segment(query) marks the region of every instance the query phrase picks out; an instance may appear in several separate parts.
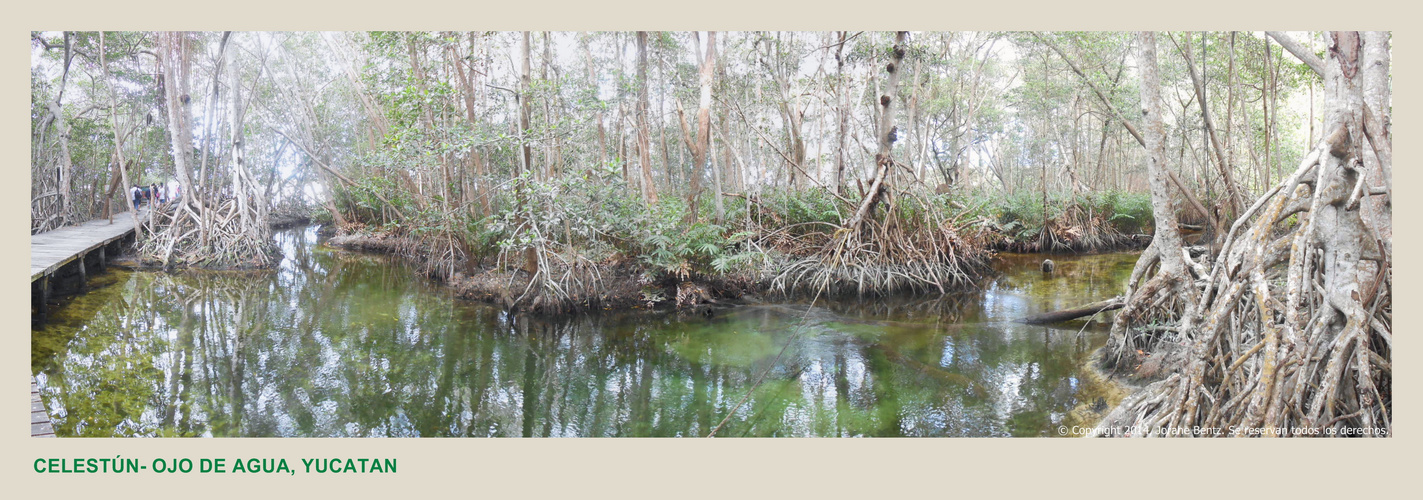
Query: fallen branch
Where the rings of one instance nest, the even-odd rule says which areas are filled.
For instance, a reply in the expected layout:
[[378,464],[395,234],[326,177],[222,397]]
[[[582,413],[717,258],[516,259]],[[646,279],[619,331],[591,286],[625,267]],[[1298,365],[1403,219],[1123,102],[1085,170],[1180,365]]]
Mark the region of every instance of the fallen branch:
[[1124,306],[1125,302],[1122,296],[1117,296],[1112,298],[1075,308],[1044,313],[1015,320],[1016,322],[1030,324],[1041,324],[1061,322],[1092,315],[1105,311],[1120,309]]

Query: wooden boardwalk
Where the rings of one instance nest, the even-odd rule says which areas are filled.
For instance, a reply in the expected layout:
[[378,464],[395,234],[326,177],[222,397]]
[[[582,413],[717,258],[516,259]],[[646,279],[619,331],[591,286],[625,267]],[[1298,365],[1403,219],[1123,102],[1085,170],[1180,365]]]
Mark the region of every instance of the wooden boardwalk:
[[[65,265],[91,252],[126,236],[134,230],[134,220],[128,211],[114,215],[112,224],[108,219],[98,219],[74,226],[68,226],[31,236],[31,262],[32,282],[55,272]],[[145,212],[141,210],[140,217]]]
[[49,415],[40,394],[35,380],[32,375],[31,386],[31,437],[56,437],[54,433]]
[[[55,290],[75,289],[76,284],[82,285],[91,269],[96,272],[106,266],[111,248],[116,255],[122,240],[132,234],[135,228],[134,218],[128,211],[114,215],[112,223],[109,219],[99,219],[77,225],[60,228],[30,237],[32,296],[32,322],[42,319],[46,313],[48,299]],[[31,415],[30,428],[32,437],[55,437],[49,414],[40,395],[36,380],[31,376]],[[139,217],[147,212],[140,210]]]

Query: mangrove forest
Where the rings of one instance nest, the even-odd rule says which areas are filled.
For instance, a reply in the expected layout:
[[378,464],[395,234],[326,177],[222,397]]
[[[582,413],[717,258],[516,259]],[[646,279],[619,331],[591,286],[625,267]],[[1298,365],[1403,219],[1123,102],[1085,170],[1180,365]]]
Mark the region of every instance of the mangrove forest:
[[54,436],[1040,436],[1327,437],[1391,435],[1391,34],[1387,32],[775,32],[143,32],[31,32],[32,376]]

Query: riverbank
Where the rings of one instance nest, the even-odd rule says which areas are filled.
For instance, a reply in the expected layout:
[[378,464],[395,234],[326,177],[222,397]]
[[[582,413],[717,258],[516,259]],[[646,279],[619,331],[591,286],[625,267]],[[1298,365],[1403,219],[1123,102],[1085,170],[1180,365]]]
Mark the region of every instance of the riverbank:
[[312,219],[333,229],[335,245],[404,256],[421,267],[424,273],[478,298],[516,308],[563,312],[594,307],[658,306],[664,302],[686,306],[737,298],[748,291],[786,296],[841,295],[881,297],[904,292],[939,293],[973,288],[993,274],[990,263],[995,251],[1086,253],[1138,248],[1149,242],[1150,212],[1145,194],[1109,191],[1048,197],[1026,192],[1008,196],[972,190],[938,193],[898,189],[878,198],[851,189],[839,193],[823,189],[771,189],[721,198],[646,200],[620,182],[589,183],[587,175],[573,172],[549,180],[519,179],[511,187],[492,193],[488,205],[436,212],[399,196],[392,198],[358,189],[340,190],[332,208],[338,211],[317,210]]
[[[122,268],[134,270],[159,270],[167,268],[155,260],[146,261],[140,257],[138,248],[129,247],[113,255],[110,264]],[[286,213],[271,214],[268,223],[268,228],[272,231],[279,231],[312,225],[312,219],[310,215],[292,212]],[[265,266],[242,264],[229,264],[217,263],[205,265],[175,265],[170,268],[194,269],[208,271],[260,272],[266,270],[270,270],[271,265],[275,264],[276,260],[272,260],[272,264]],[[275,247],[269,245],[269,250],[274,254],[278,253]],[[274,255],[279,261],[280,255]]]
[[[815,252],[812,244],[793,245],[799,252],[777,251],[777,247],[787,247],[788,231],[778,230],[756,239],[742,231],[729,240],[716,240],[723,228],[680,235],[685,241],[669,245],[656,237],[647,238],[661,244],[650,249],[622,243],[623,251],[551,251],[539,267],[508,260],[524,256],[516,252],[452,248],[437,235],[413,236],[397,230],[381,230],[360,226],[337,227],[328,223],[319,228],[325,244],[343,250],[388,254],[413,264],[425,276],[449,288],[464,298],[499,305],[508,309],[555,314],[592,310],[689,309],[744,300],[759,301],[766,297],[824,296],[881,297],[903,293],[939,293],[976,288],[999,273],[990,263],[1007,257],[1014,265],[1037,267],[1043,258],[1104,252],[990,252],[982,246],[1002,242],[990,230],[974,229],[975,235],[953,241],[967,256],[959,256],[966,267],[942,286],[909,280],[878,286],[865,287],[867,273],[894,277],[915,262],[909,260],[842,266],[843,279],[831,281],[824,289],[815,288],[807,273],[795,274]],[[698,244],[716,246],[716,258],[685,249]],[[811,233],[801,239],[828,239],[827,235]],[[656,258],[674,256],[665,263]]]
[[670,277],[655,279],[636,266],[616,261],[595,263],[582,272],[591,279],[580,282],[581,286],[565,288],[563,296],[552,298],[539,292],[536,274],[520,269],[478,268],[470,272],[456,271],[448,275],[432,272],[431,258],[423,243],[413,238],[384,234],[342,234],[328,237],[323,244],[343,250],[387,254],[404,259],[425,271],[425,276],[452,290],[461,298],[494,304],[508,309],[539,313],[556,314],[596,310],[630,310],[660,308],[692,309],[732,301],[740,301],[748,295],[765,293],[769,290],[768,283],[743,272],[719,277],[704,277],[683,281]]
[[1150,243],[1154,219],[1150,209],[1149,198],[1143,193],[1103,191],[1068,196],[1055,195],[1046,199],[1037,194],[1030,193],[993,197],[985,202],[984,226],[989,230],[988,246],[996,251],[1027,253],[1087,253],[1143,249]]

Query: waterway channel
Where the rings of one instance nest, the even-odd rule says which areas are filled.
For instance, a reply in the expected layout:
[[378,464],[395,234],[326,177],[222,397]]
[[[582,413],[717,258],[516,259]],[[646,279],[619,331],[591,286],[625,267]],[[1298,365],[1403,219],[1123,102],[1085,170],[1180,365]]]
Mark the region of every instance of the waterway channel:
[[[1136,254],[1056,255],[1054,273],[1040,271],[1041,255],[999,255],[999,275],[976,290],[940,295],[806,301],[767,299],[767,303],[716,309],[711,315],[653,311],[609,312],[549,318],[510,315],[495,306],[461,300],[391,257],[347,252],[324,247],[313,229],[279,231],[284,257],[276,271],[173,273],[113,270],[91,280],[92,290],[68,300],[32,331],[32,367],[58,436],[356,436],[704,436],[731,414],[717,436],[1056,436],[1058,425],[1089,423],[1115,397],[1113,388],[1085,368],[1089,355],[1106,341],[1105,325],[1080,321],[1049,326],[1014,323],[1015,318],[1105,299],[1120,292]],[[751,397],[732,413],[753,385]]]

